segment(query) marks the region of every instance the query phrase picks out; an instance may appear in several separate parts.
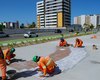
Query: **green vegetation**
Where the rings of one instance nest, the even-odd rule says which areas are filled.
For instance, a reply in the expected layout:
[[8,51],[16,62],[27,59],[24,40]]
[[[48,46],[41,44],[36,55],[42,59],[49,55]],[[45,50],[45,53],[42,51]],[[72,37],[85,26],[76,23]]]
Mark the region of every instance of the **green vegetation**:
[[90,27],[91,30],[95,29],[94,28],[93,24],[91,24]]
[[[39,37],[34,38],[20,39],[14,40],[4,41],[0,41],[0,46],[5,47],[17,47],[30,45],[34,44],[43,43],[49,41],[56,40],[62,37],[62,34],[58,34],[60,35],[49,36]],[[75,33],[67,34],[63,34],[64,39],[65,38],[69,38],[73,37],[86,35],[94,33],[92,32],[88,32],[86,33],[82,32],[80,33],[79,33],[75,35]]]
[[94,29],[94,25],[92,24],[88,24],[84,23],[84,31],[92,31]]
[[20,26],[21,29],[25,27],[23,22]]
[[35,22],[31,22],[33,23],[29,25],[28,28],[35,28],[36,26]]
[[4,25],[0,24],[0,31],[4,31],[2,30],[6,27]]

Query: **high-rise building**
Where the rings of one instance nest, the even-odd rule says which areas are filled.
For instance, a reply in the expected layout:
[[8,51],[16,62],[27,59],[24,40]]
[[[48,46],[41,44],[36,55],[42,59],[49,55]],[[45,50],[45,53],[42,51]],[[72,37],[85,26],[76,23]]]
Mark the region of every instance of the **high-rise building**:
[[39,29],[41,27],[42,29],[45,25],[45,21],[44,8],[44,1],[41,1],[37,3],[37,25]]
[[72,0],[42,0],[44,1],[37,2],[37,27],[40,28],[60,28],[70,26],[71,20],[71,12],[70,8],[71,4],[70,5],[71,1]]
[[92,25],[91,24],[94,26],[95,29],[99,24],[100,26],[100,15],[83,15],[75,17],[74,18],[74,24],[79,24],[83,26],[84,29],[84,24]]

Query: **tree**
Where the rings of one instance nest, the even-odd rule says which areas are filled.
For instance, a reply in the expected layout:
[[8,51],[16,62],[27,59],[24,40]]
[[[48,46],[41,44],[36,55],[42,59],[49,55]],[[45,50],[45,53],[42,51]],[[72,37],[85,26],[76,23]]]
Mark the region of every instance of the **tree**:
[[29,28],[35,28],[36,26],[35,22],[31,22],[33,23],[29,25]]
[[85,23],[84,24],[84,30],[87,31],[90,29],[90,25]]
[[4,25],[0,24],[0,31],[4,31],[2,30],[6,27]]
[[94,28],[93,24],[91,24],[90,27],[91,30],[95,29]]
[[25,27],[23,23],[20,25],[20,28],[24,28]]

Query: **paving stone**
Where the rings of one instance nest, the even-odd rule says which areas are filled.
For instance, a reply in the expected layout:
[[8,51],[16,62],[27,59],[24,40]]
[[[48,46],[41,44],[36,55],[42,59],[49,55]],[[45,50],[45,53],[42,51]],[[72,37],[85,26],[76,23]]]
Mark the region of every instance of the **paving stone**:
[[[57,50],[53,53],[52,52],[49,56],[55,61],[57,61],[69,55],[71,51],[70,51],[69,47],[62,48],[58,48],[57,46]],[[37,67],[37,64],[35,62],[31,61],[25,61],[23,62],[15,62],[9,65],[9,66],[18,70],[27,69],[29,69]]]

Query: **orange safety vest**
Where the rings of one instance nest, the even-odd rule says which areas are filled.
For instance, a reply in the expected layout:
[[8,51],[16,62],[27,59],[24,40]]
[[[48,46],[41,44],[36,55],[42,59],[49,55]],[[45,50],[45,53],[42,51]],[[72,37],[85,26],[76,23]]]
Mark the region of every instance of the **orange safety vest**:
[[59,46],[66,46],[67,44],[66,40],[62,41],[64,42],[60,41]]
[[4,55],[2,49],[0,47],[0,59],[4,59]]
[[80,39],[77,40],[79,41],[76,41],[75,47],[82,47],[83,41]]
[[2,79],[6,79],[6,62],[4,58],[3,52],[0,47],[0,69],[2,73]]
[[46,73],[50,73],[54,72],[55,66],[55,62],[48,56],[44,58],[44,56],[43,58],[42,56],[38,62],[38,65],[42,72],[44,72],[44,75],[46,75]]
[[97,38],[95,34],[94,36],[90,37],[93,38]]
[[10,48],[9,48],[5,50],[4,51],[4,59],[8,58],[6,57],[9,56],[11,55],[9,54],[8,54],[10,50]]

